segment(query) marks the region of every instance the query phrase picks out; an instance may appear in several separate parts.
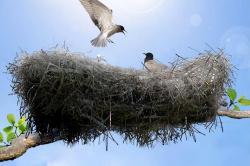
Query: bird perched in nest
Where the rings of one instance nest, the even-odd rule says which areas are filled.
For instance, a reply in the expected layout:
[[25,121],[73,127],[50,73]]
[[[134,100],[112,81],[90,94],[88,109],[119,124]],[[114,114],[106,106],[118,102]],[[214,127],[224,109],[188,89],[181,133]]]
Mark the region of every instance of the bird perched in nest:
[[105,47],[107,46],[107,42],[111,43],[115,43],[112,40],[108,39],[110,37],[116,33],[121,33],[125,34],[126,30],[125,29],[122,25],[117,25],[112,22],[112,10],[99,1],[97,0],[80,0],[81,3],[84,7],[88,13],[90,17],[94,23],[99,29],[101,32],[96,38],[91,41],[92,45],[96,47]]
[[142,53],[146,56],[144,60],[144,65],[146,69],[150,72],[154,72],[154,73],[158,72],[162,72],[167,70],[168,68],[167,66],[161,63],[156,61],[155,59],[154,61],[154,56],[153,54],[149,52],[150,53]]

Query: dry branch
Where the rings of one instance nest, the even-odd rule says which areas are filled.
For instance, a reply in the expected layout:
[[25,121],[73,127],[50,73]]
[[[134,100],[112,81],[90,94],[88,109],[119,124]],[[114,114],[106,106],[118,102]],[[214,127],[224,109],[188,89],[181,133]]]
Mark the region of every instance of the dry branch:
[[21,156],[30,148],[45,144],[51,143],[57,141],[53,138],[48,136],[41,136],[37,133],[33,133],[26,138],[25,135],[22,135],[12,141],[10,146],[2,147],[0,149],[0,162],[2,161],[13,160]]
[[237,119],[250,118],[250,111],[231,111],[225,110],[223,111],[218,111],[218,116],[223,116],[235,119]]

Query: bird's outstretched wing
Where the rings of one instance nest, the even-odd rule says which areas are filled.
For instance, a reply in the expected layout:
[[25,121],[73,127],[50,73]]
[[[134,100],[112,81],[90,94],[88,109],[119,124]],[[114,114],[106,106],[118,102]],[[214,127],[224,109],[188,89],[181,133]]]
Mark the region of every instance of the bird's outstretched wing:
[[112,20],[112,10],[110,9],[98,0],[80,0],[81,3],[84,7],[88,13],[94,23],[99,29],[101,31],[108,28],[113,25]]

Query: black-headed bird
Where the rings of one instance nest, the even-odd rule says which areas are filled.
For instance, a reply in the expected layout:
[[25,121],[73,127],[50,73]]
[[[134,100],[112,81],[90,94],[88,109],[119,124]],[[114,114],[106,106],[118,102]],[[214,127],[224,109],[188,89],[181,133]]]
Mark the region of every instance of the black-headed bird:
[[81,3],[84,7],[88,13],[90,17],[94,23],[99,29],[101,32],[96,38],[91,41],[92,45],[96,47],[106,47],[108,42],[113,43],[115,42],[111,41],[113,40],[107,39],[116,33],[121,33],[125,34],[126,30],[125,29],[122,25],[117,25],[112,22],[112,10],[99,1],[97,0],[80,0]]
[[154,55],[152,53],[148,52],[149,53],[142,53],[146,56],[144,60],[144,65],[146,69],[150,72],[156,73],[163,72],[168,70],[168,67],[165,65],[161,63],[156,61],[155,59],[154,61]]

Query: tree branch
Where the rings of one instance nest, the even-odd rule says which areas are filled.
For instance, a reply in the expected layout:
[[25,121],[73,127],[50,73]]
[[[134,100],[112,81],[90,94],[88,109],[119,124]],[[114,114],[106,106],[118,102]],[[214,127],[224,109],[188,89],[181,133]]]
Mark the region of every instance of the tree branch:
[[30,134],[26,139],[25,136],[26,135],[22,135],[12,141],[10,146],[1,147],[0,150],[0,162],[2,161],[13,160],[21,156],[30,148],[45,144],[54,143],[52,142],[58,141],[48,136],[42,136],[37,133],[32,133],[34,134]]
[[217,115],[220,116],[225,116],[230,118],[237,119],[250,118],[250,111],[233,111],[225,110],[221,110],[219,111],[218,111]]
[[[0,162],[2,161],[13,160],[21,156],[30,148],[35,147],[41,145],[52,143],[57,141],[61,139],[60,138],[54,139],[53,137],[49,136],[40,135],[37,133],[32,133],[34,134],[30,134],[26,139],[25,136],[26,135],[22,135],[12,141],[11,145],[9,146],[4,147],[0,148]],[[250,111],[237,111],[223,110],[219,110],[217,114],[219,116],[223,116],[231,118],[236,119],[250,118]]]

